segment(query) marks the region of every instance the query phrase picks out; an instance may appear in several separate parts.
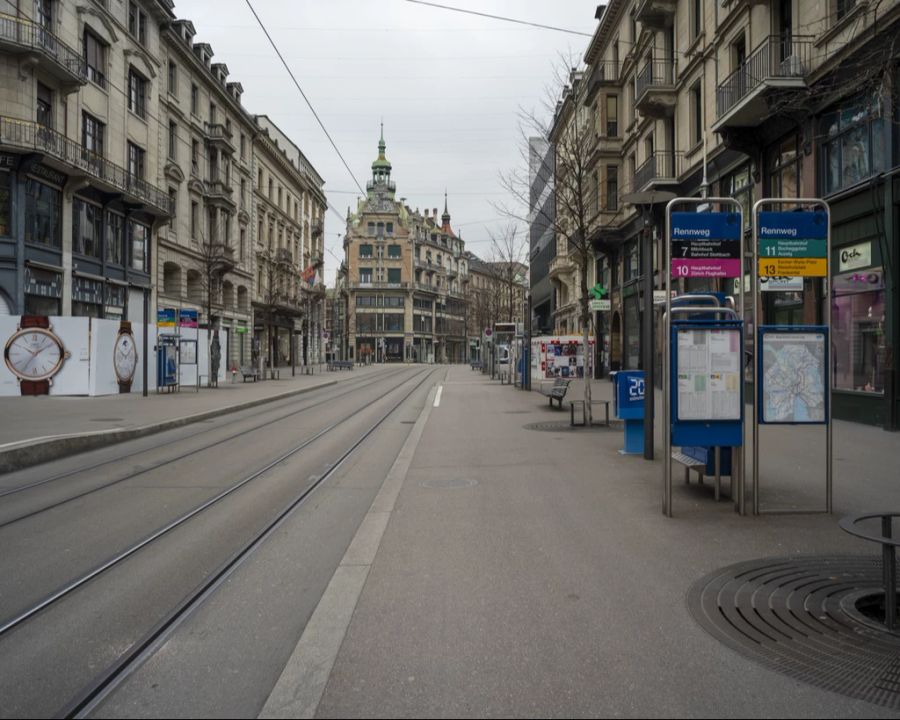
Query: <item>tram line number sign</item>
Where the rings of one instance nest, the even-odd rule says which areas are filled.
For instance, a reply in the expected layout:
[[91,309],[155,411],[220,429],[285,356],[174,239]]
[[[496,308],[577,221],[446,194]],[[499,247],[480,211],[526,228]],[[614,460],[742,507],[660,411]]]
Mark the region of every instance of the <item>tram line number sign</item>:
[[808,212],[760,212],[759,217],[758,242],[759,246],[758,275],[763,278],[774,277],[826,277],[828,272],[827,244],[828,222],[826,213],[820,211]]
[[735,212],[673,212],[671,216],[671,273],[674,278],[733,278],[742,276],[740,252],[740,242],[742,230],[741,215]]

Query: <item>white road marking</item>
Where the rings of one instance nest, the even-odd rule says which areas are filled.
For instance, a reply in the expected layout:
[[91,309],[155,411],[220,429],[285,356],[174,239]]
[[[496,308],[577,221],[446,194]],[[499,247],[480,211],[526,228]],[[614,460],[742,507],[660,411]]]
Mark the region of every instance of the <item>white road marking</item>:
[[436,394],[433,406],[436,408],[440,406],[440,403],[442,394],[443,386],[439,386]]

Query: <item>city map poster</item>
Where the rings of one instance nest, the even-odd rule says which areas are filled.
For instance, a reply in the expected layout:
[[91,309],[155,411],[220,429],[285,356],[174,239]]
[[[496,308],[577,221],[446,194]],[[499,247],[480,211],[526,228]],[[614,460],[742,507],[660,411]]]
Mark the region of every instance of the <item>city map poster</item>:
[[678,330],[677,357],[677,420],[682,421],[737,421],[742,419],[741,354],[741,330],[735,329],[694,328]]
[[824,328],[818,328],[813,331],[788,331],[782,327],[776,331],[762,326],[760,330],[761,363],[760,370],[760,422],[772,424],[822,424],[827,422],[827,404],[828,386],[826,341],[827,335]]

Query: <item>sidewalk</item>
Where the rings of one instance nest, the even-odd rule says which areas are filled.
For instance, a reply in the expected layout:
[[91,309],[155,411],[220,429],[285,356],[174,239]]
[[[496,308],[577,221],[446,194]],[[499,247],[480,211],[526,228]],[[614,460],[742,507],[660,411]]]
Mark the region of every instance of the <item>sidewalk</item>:
[[281,368],[281,379],[244,383],[238,374],[236,383],[221,383],[218,388],[185,389],[178,393],[162,394],[151,393],[145,398],[139,393],[98,397],[0,397],[0,437],[0,472],[8,471],[93,448],[200,421],[209,417],[231,412],[373,374],[389,371],[393,366],[356,367],[352,372],[327,372],[324,365],[312,375],[303,375],[298,367],[296,377],[291,377],[291,368]]
[[[543,397],[502,386],[466,369],[452,368],[438,407],[432,410],[318,708],[318,717],[598,716],[667,717],[889,717],[887,709],[823,690],[753,663],[707,634],[692,618],[685,600],[691,586],[707,574],[740,561],[780,556],[840,554],[876,555],[876,549],[839,531],[836,519],[852,511],[887,509],[897,501],[896,468],[900,436],[843,422],[835,426],[835,515],[737,516],[728,501],[714,502],[709,484],[685,486],[676,472],[673,519],[661,515],[661,462],[621,456],[622,428],[540,432],[525,427],[535,423],[568,421],[568,412],[551,411]],[[821,478],[814,468],[801,478],[793,474],[818,459],[814,446],[783,431],[767,439],[766,467],[781,467],[779,475],[766,475],[770,488],[785,480],[803,502],[812,502],[821,488],[803,483]]]

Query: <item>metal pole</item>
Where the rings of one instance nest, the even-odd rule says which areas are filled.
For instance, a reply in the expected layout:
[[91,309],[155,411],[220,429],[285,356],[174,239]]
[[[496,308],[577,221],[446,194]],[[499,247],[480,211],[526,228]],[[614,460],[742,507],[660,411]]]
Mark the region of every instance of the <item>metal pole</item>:
[[753,205],[752,230],[752,250],[751,291],[753,299],[754,321],[752,344],[753,350],[752,358],[753,368],[753,422],[752,441],[753,445],[752,482],[753,514],[757,517],[760,513],[759,474],[760,455],[759,450],[759,422],[760,418],[759,397],[759,333],[759,328],[762,322],[762,311],[760,299],[758,267],[758,254],[759,244],[758,240],[759,228],[758,215],[765,202],[759,201]]
[[[654,460],[655,369],[654,327],[653,284],[653,248],[650,227],[652,209],[644,210],[644,223],[642,245],[644,279],[643,283],[644,299],[643,307],[644,321],[642,329],[643,361],[645,377],[644,417],[644,460]],[[585,348],[585,356],[587,360],[588,348]]]
[[664,285],[666,294],[664,323],[665,329],[665,334],[663,342],[663,375],[662,391],[663,399],[663,436],[664,452],[663,465],[664,469],[663,478],[663,513],[668,517],[672,517],[672,482],[671,451],[672,447],[671,436],[671,405],[670,401],[671,383],[671,278],[670,246],[671,220],[672,209],[677,201],[673,200],[667,204],[665,237],[663,239],[663,266],[660,271],[665,279]]
[[[827,394],[826,461],[827,465],[826,476],[826,512],[830,515],[833,511],[833,421],[832,396],[834,375],[831,371],[832,358],[830,350],[832,334],[832,301],[833,293],[831,272],[832,258],[832,228],[830,206],[826,203],[819,201],[826,209],[827,235],[827,246],[826,273],[825,282],[827,291],[825,295],[826,309],[826,325],[828,329],[826,340],[825,358],[827,367],[825,369],[828,377]],[[893,557],[894,553],[892,547],[891,558],[892,556],[891,567],[894,571]],[[895,583],[891,587],[892,593],[896,590]]]
[[148,368],[149,350],[148,346],[149,342],[149,290],[145,288],[143,291],[143,365],[142,371],[143,377],[143,397],[148,397]]
[[[887,544],[882,544],[883,573],[885,590],[885,622],[889,631],[895,630],[897,609],[896,580],[895,546]],[[892,526],[893,518],[885,515],[882,519],[882,536],[886,539],[892,539]]]

